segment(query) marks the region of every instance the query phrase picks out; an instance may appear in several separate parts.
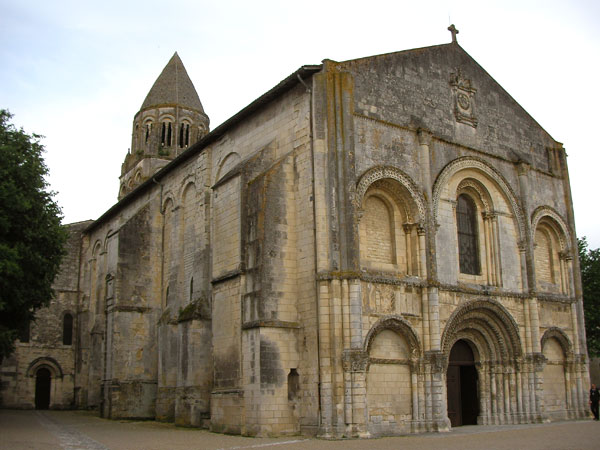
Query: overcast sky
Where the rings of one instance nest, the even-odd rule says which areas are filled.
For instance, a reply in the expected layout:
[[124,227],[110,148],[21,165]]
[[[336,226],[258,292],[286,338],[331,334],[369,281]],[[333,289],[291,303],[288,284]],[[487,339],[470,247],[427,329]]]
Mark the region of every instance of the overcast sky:
[[324,59],[342,60],[450,42],[451,37],[446,28],[453,22],[459,30],[458,43],[536,119],[540,125],[567,148],[578,236],[587,236],[592,249],[600,247],[599,179],[600,147],[596,132],[600,127],[600,4],[599,0],[480,1],[313,1],[144,0],[130,1],[0,0],[0,108],[8,108],[14,115],[13,122],[27,131],[43,134],[51,186],[64,213],[66,223],[97,218],[117,200],[121,164],[131,144],[132,120],[152,85],[174,52],[178,52],[211,120],[211,130],[304,64],[318,64]]

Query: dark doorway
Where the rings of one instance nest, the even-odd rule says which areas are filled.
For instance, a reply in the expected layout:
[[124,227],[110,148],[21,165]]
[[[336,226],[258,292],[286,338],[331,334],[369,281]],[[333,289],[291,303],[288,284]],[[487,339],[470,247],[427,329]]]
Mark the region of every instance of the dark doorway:
[[51,379],[51,374],[49,370],[45,368],[42,368],[37,371],[36,376],[35,403],[36,409],[49,409],[50,403]]
[[471,348],[467,342],[463,340],[459,340],[454,345],[450,353],[449,363],[447,373],[447,392],[448,416],[451,422],[452,427],[476,424],[479,413],[478,384],[478,377],[473,354]]

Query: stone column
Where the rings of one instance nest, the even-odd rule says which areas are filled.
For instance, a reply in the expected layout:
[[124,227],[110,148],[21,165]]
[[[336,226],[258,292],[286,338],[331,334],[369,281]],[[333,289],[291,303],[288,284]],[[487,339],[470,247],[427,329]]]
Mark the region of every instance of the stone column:
[[418,242],[418,276],[426,279],[428,276],[427,268],[426,247],[426,231],[424,226],[418,224],[417,228]]
[[479,382],[479,389],[478,393],[479,397],[479,401],[481,406],[478,419],[478,424],[483,425],[488,424],[488,415],[489,411],[488,406],[488,388],[489,384],[487,381],[487,376],[485,372],[485,363],[480,362],[476,362],[475,365],[477,371]]
[[485,246],[486,266],[487,284],[496,286],[494,262],[493,251],[494,253],[493,234],[491,223],[493,219],[493,214],[485,212],[481,215],[483,216],[484,230]]
[[446,431],[450,429],[450,424],[448,419],[446,397],[446,387],[444,383],[445,379],[445,371],[447,367],[447,358],[439,351],[430,351],[425,354],[426,363],[429,367],[431,375],[430,398],[431,396],[431,409],[432,431]]
[[319,309],[318,313],[319,355],[319,367],[321,411],[319,436],[323,437],[332,437],[333,429],[333,386],[331,360],[330,335],[330,324],[329,309],[330,297],[328,281],[319,281],[318,304]]
[[418,257],[418,255],[413,255],[412,232],[414,224],[408,223],[403,224],[403,229],[405,237],[406,255],[406,273],[409,275],[413,275],[413,259]]
[[418,370],[418,361],[411,360],[410,368],[411,372],[411,388],[412,410],[412,432],[419,432],[421,428],[420,426],[421,420],[420,421],[419,398],[419,393]]
[[521,363],[517,362],[515,369],[516,369],[516,385],[517,407],[517,412],[518,416],[517,423],[522,423],[525,411],[523,399],[524,396],[522,382],[522,370],[523,368]]
[[348,349],[343,351],[342,362],[344,373],[344,378],[349,381],[346,386],[346,406],[345,410],[346,428],[346,432],[353,437],[370,437],[367,427],[367,416],[366,381],[369,359],[368,354],[362,350],[358,349]]

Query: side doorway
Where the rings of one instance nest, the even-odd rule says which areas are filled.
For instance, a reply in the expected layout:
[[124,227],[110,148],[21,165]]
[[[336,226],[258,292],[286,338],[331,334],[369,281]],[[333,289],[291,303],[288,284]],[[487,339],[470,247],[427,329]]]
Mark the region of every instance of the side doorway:
[[448,417],[451,423],[452,427],[477,424],[477,418],[479,414],[479,395],[478,376],[472,349],[465,340],[460,340],[455,343],[450,352],[449,363],[446,376],[447,382],[447,397]]
[[44,410],[49,409],[50,404],[51,382],[51,372],[47,368],[43,368],[38,369],[36,373],[35,401],[35,408]]

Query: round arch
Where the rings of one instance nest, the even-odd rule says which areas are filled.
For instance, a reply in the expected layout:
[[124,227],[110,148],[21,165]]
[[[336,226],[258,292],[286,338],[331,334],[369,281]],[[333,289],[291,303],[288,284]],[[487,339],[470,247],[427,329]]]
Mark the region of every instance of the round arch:
[[489,347],[497,349],[497,356],[505,360],[519,358],[522,354],[522,348],[518,330],[518,326],[508,311],[496,300],[488,299],[481,299],[467,302],[456,309],[447,322],[441,340],[442,353],[447,356],[452,346],[459,338],[460,334],[470,329],[479,330],[480,336],[484,339],[480,345],[484,344]]
[[366,354],[369,354],[374,338],[383,330],[391,330],[401,335],[408,341],[411,353],[411,359],[416,360],[421,356],[421,345],[418,336],[410,323],[400,316],[396,315],[380,318],[371,328],[367,334],[364,341],[363,347]]
[[230,152],[220,160],[217,166],[218,168],[214,181],[215,184],[225,175],[237,165],[241,160],[241,158],[239,154],[235,152]]
[[432,211],[434,223],[438,223],[438,211],[442,193],[453,176],[460,171],[471,169],[483,174],[489,179],[494,182],[500,192],[504,195],[508,202],[515,218],[518,227],[520,240],[525,239],[525,223],[524,216],[517,200],[517,196],[502,174],[481,159],[473,157],[462,157],[453,161],[446,165],[437,178],[433,186],[432,199]]
[[424,197],[418,187],[407,174],[396,168],[388,166],[377,166],[368,170],[361,176],[357,185],[355,197],[355,207],[360,210],[365,195],[370,187],[379,180],[391,179],[397,182],[397,187],[389,184],[383,188],[389,190],[404,203],[407,214],[410,214],[408,220],[424,224],[426,220],[426,210]]
[[53,378],[63,378],[63,373],[62,369],[60,365],[55,359],[51,357],[46,356],[44,357],[39,357],[32,361],[29,365],[26,372],[26,377],[34,377],[39,369],[44,368],[49,370]]
[[571,246],[571,233],[569,232],[569,228],[566,222],[556,210],[548,206],[540,206],[532,213],[531,224],[532,222],[531,231],[531,235],[532,243],[534,240],[534,235],[541,221],[548,219],[554,227],[560,243],[562,252],[566,250]]
[[540,341],[541,346],[539,347],[542,349],[544,348],[544,344],[550,339],[554,338],[559,343],[563,350],[564,354],[567,359],[572,357],[574,353],[573,348],[571,341],[565,332],[561,329],[557,327],[549,327],[544,333]]

